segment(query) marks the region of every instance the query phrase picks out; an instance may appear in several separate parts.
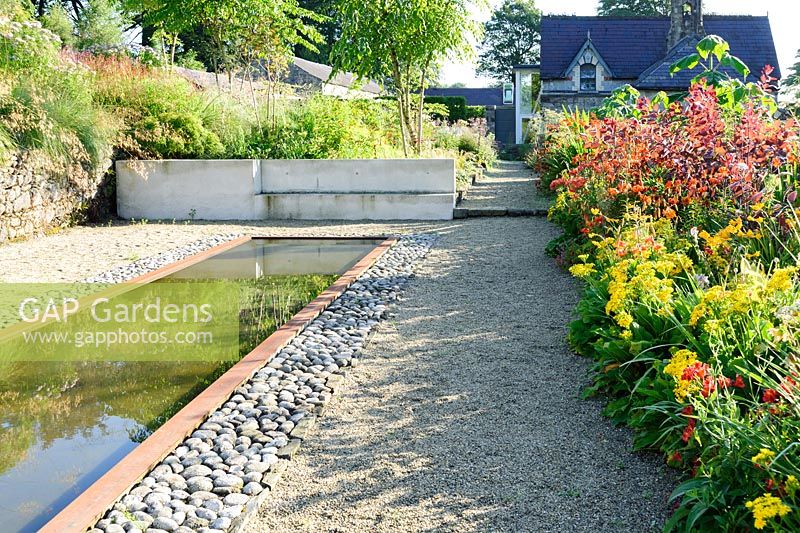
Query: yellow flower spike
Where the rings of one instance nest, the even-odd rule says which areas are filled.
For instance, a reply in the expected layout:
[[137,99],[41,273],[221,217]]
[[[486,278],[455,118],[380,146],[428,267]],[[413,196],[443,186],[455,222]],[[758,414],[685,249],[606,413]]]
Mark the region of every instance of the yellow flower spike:
[[633,324],[634,320],[632,316],[628,313],[623,311],[623,312],[617,314],[615,318],[620,327],[627,330]]
[[700,384],[691,380],[683,380],[682,377],[686,368],[697,362],[697,357],[695,353],[689,350],[683,349],[675,353],[663,371],[675,380],[675,385],[673,391],[677,400],[682,402],[689,395],[700,390]]
[[785,292],[791,289],[794,275],[798,272],[796,267],[785,268],[777,269],[767,283],[766,288],[766,292]]
[[581,264],[573,265],[569,270],[571,274],[577,278],[583,279],[589,277],[592,273],[596,272],[595,265],[590,263]]
[[746,502],[745,506],[752,512],[754,519],[754,524],[755,528],[761,530],[767,525],[768,521],[778,517],[782,517],[791,512],[791,508],[784,504],[781,499],[766,492],[765,494],[751,501]]

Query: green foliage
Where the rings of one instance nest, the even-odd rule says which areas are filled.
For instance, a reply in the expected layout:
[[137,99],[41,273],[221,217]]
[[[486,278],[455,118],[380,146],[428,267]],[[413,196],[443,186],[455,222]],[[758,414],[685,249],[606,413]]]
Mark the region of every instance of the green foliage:
[[362,79],[391,80],[396,95],[404,147],[409,142],[421,152],[422,144],[423,101],[417,102],[416,117],[412,109],[411,91],[417,88],[425,88],[434,68],[449,55],[465,57],[470,53],[469,35],[479,32],[471,16],[472,0],[422,0],[375,2],[364,3],[360,0],[340,0],[337,13],[342,25],[341,36],[334,46],[332,55],[334,72],[350,71]]
[[248,68],[255,59],[268,59],[279,64],[284,64],[295,46],[316,50],[315,44],[322,41],[322,37],[314,27],[306,23],[306,19],[319,22],[325,18],[300,7],[297,0],[220,0],[213,2],[197,0],[152,0],[143,13],[144,24],[171,34],[197,33],[205,47],[194,50],[217,72],[241,67]]
[[447,109],[447,116],[436,116],[433,118],[446,118],[451,121],[455,121],[464,119],[466,115],[466,111],[467,107],[466,102],[466,98],[462,96],[426,96],[426,103],[441,104],[445,105]]
[[800,50],[795,58],[798,60],[789,70],[789,74],[785,77],[783,81],[783,85],[789,87],[796,87],[800,86]]
[[83,66],[60,56],[59,38],[32,19],[26,10],[6,4],[5,8],[10,17],[7,21],[0,21],[0,71],[5,82],[0,82],[0,126],[6,153],[13,148],[42,150],[54,160],[64,164],[79,163],[88,169],[99,164],[102,159],[108,156],[110,132],[113,128],[108,118],[93,102],[92,76]]
[[59,4],[54,4],[40,19],[42,26],[55,34],[60,38],[63,45],[69,47],[73,47],[75,40],[75,29],[72,21],[63,5]]
[[189,82],[166,71],[148,68],[129,59],[97,56],[85,59],[97,74],[96,100],[115,115],[122,123],[122,137],[118,142],[119,148],[129,156],[141,158],[216,158],[241,154],[252,124],[247,107],[237,104],[225,95],[201,92],[194,89]]
[[[759,98],[761,105],[771,109],[773,114],[777,109],[777,104],[774,98],[769,93],[772,89],[771,85],[774,80],[770,76],[773,67],[765,67],[760,84],[750,83],[746,81],[750,73],[749,67],[739,58],[730,54],[730,45],[722,38],[715,35],[709,35],[702,39],[696,46],[696,53],[690,54],[674,63],[669,70],[672,75],[684,70],[692,70],[700,66],[702,71],[693,79],[692,83],[705,83],[715,88],[719,102],[726,112],[733,113],[741,109],[741,104],[754,98]],[[730,68],[742,76],[741,80],[731,78],[725,71],[721,70],[724,66]],[[686,93],[670,96],[671,101],[683,98]]]
[[513,67],[517,65],[538,63],[540,56],[541,11],[536,6],[534,0],[504,0],[502,5],[494,11],[491,18],[484,26],[484,35],[478,60],[478,73],[486,75],[502,82],[511,81],[513,76]]
[[254,130],[248,150],[248,157],[279,159],[322,159],[395,157],[399,155],[394,140],[393,121],[394,117],[390,104],[380,101],[356,100],[339,100],[321,96],[315,96],[303,102],[291,105],[279,111],[274,127]]
[[325,17],[323,20],[312,20],[308,23],[317,30],[322,38],[320,42],[315,43],[315,50],[304,46],[295,46],[293,55],[312,61],[325,64],[329,64],[333,45],[339,37],[341,33],[341,25],[337,16],[337,0],[299,0],[298,4],[302,8]]
[[457,155],[456,160],[458,185],[460,190],[468,188],[474,176],[483,169],[491,168],[497,160],[497,153],[494,143],[494,138],[492,134],[486,134],[486,125],[484,119],[475,119],[468,121],[459,121],[448,126],[443,126],[437,129],[434,135],[435,147],[451,153],[455,151]]
[[671,4],[670,0],[600,0],[598,7],[598,16],[605,16],[630,17],[642,17],[669,16],[670,12]]
[[92,0],[84,10],[75,27],[76,35],[74,43],[76,48],[80,50],[87,50],[91,49],[98,50],[114,49],[120,47],[123,43],[123,30],[124,20],[114,4],[108,0]]

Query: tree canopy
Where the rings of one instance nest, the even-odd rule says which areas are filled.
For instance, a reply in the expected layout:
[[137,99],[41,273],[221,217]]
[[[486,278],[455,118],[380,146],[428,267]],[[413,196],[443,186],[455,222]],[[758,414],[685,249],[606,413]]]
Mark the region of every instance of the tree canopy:
[[514,65],[534,63],[538,62],[540,57],[540,42],[541,12],[536,6],[534,0],[504,0],[503,4],[493,13],[491,19],[484,25],[484,36],[479,56],[477,73],[487,75],[499,81],[510,81]]
[[671,4],[670,0],[600,0],[598,7],[598,15],[603,16],[638,17],[663,16],[669,16],[670,12]]
[[[339,0],[336,15],[341,24],[341,36],[333,46],[332,61],[335,71],[350,71],[362,79],[390,80],[396,94],[403,140],[407,139],[420,151],[422,146],[422,108],[424,101],[424,90],[436,67],[448,56],[464,57],[472,53],[469,37],[478,33],[478,29],[471,16],[472,0],[387,0],[380,2],[364,2],[360,0]],[[416,129],[413,118],[411,94],[416,88],[419,92]]]
[[800,52],[799,50],[796,57],[797,61],[789,70],[789,73],[783,81],[783,86],[794,87],[800,87]]

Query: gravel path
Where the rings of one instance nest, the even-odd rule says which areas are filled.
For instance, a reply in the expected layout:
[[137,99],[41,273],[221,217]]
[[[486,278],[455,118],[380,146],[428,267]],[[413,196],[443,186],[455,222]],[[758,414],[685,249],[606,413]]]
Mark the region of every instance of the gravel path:
[[545,209],[549,207],[550,199],[542,196],[537,190],[534,184],[534,175],[523,163],[511,161],[498,161],[494,169],[486,174],[472,186],[459,207],[466,209],[483,209],[496,208],[519,209]]
[[503,219],[468,220],[460,230],[442,236],[391,321],[376,335],[342,395],[336,395],[322,421],[248,531],[645,531],[661,529],[666,513],[666,500],[675,482],[657,456],[632,454],[630,432],[614,427],[600,415],[601,403],[579,399],[589,362],[570,353],[563,340],[577,295],[577,286],[544,255],[543,247],[557,232],[543,219]]

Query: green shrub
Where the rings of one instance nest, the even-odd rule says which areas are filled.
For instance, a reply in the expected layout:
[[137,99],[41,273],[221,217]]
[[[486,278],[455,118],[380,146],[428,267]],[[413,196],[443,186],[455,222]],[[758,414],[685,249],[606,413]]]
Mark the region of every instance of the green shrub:
[[400,155],[394,125],[394,110],[392,105],[381,101],[355,100],[343,100],[322,96],[315,96],[304,101],[290,104],[280,111],[275,124],[255,131],[250,142],[248,157],[282,159],[366,158],[387,157],[396,157]]
[[480,119],[485,118],[486,112],[486,108],[483,106],[466,106],[465,110],[464,115],[461,119],[466,120]]
[[51,6],[49,10],[41,19],[42,26],[52,32],[60,38],[63,45],[69,47],[73,46],[75,41],[74,28],[73,23],[62,4],[57,3]]

